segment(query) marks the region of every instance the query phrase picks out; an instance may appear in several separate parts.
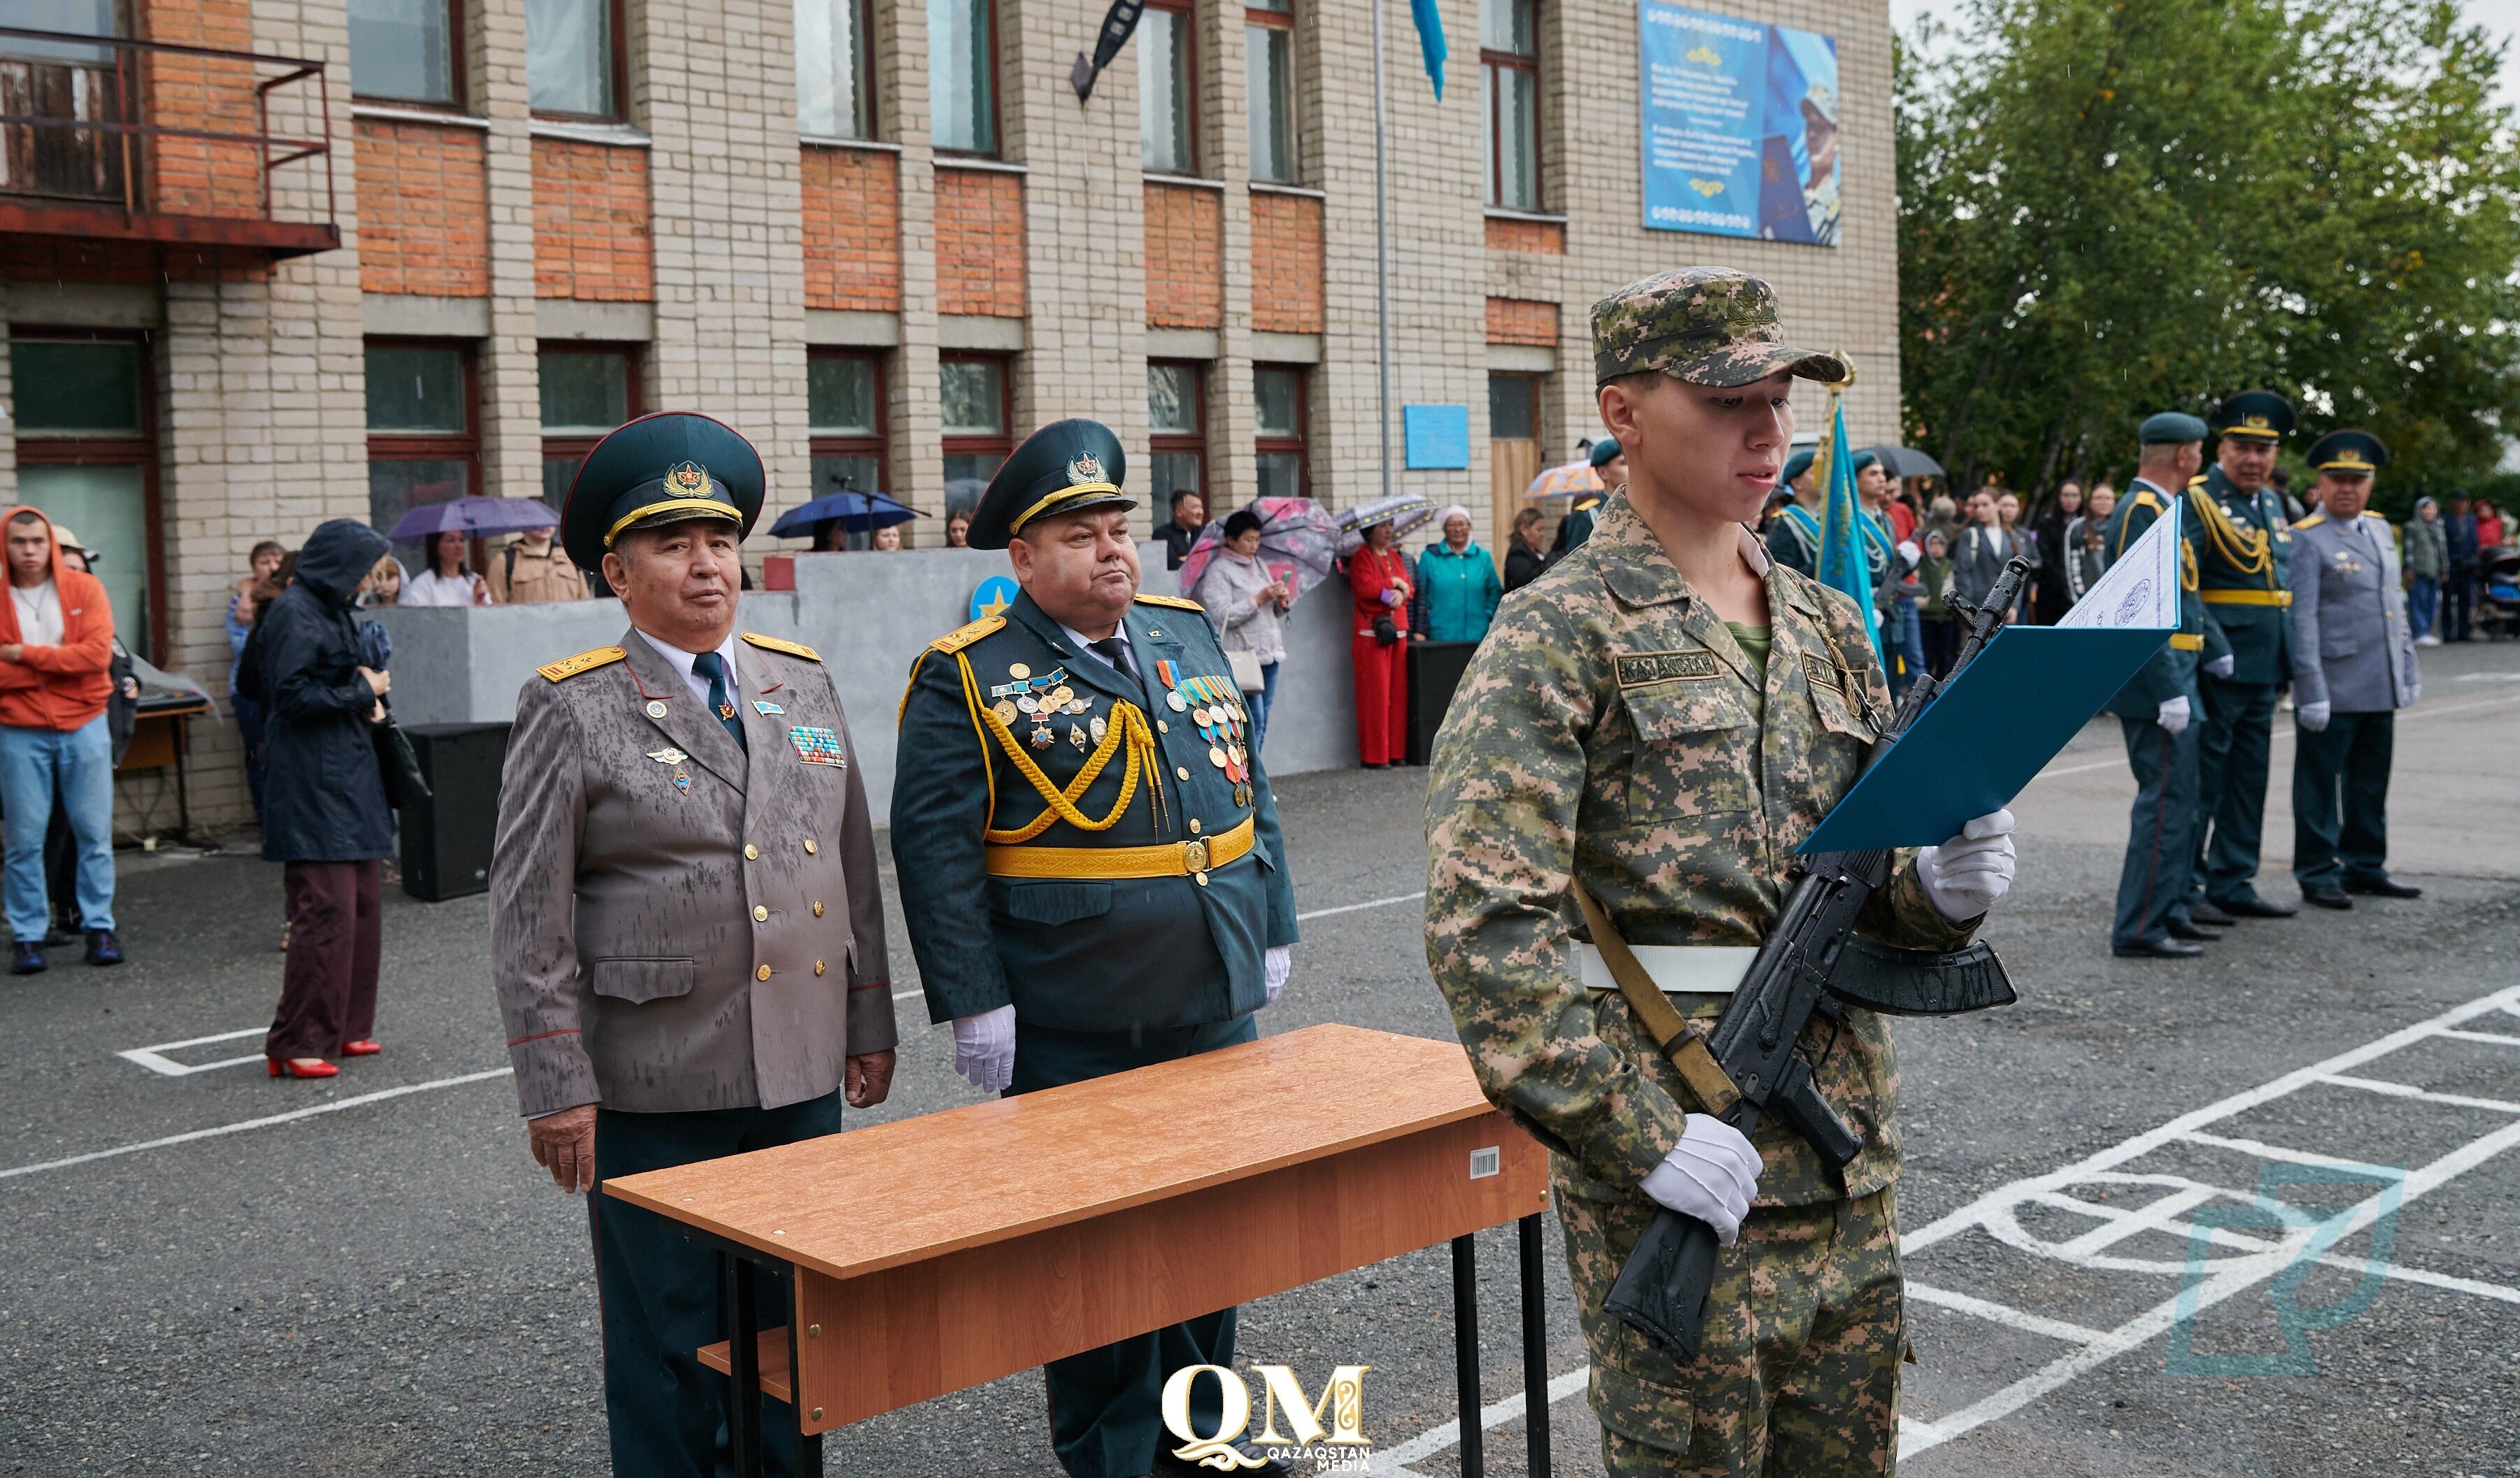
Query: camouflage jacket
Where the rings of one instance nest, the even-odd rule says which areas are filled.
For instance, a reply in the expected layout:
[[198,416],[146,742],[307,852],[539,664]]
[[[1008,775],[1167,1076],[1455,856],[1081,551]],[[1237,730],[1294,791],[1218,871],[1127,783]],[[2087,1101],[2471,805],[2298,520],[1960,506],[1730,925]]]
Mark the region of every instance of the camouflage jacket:
[[[1855,780],[1891,709],[1885,682],[1853,602],[1778,563],[1766,567],[1772,640],[1763,692],[1726,624],[1690,588],[1622,494],[1605,504],[1594,538],[1507,600],[1455,695],[1434,753],[1428,803],[1428,962],[1487,1095],[1571,1162],[1597,1199],[1631,1195],[1678,1141],[1692,1099],[1617,994],[1587,992],[1578,975],[1568,883],[1580,878],[1632,945],[1758,945],[1778,918],[1794,851]],[[1773,1117],[1754,1136],[1765,1162],[1757,1204],[1794,1205],[1868,1194],[1896,1180],[1895,1063],[1886,1022],[1851,1008],[1840,1026],[1816,1017],[1802,1042],[1822,1091],[1868,1146],[1839,1179]],[[1893,885],[1875,896],[1862,923],[1867,933],[1908,948],[1958,949],[1975,929],[1944,920],[1925,899],[1911,854],[1900,857]],[[1720,1015],[1728,997],[1691,994],[1673,1001],[1690,1018]]]

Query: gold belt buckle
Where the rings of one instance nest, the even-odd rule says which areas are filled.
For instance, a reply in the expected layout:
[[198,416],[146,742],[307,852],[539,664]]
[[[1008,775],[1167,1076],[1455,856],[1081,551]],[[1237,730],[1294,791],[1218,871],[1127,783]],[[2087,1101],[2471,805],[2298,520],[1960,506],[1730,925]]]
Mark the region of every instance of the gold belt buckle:
[[1207,871],[1209,866],[1209,842],[1202,838],[1185,842],[1184,860],[1186,869],[1192,873]]

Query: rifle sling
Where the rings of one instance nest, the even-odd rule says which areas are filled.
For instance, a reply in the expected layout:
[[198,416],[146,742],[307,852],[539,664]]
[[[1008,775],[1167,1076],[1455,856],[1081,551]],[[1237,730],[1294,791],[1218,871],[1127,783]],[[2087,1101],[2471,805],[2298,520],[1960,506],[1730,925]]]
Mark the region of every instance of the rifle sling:
[[1738,1090],[1708,1049],[1704,1035],[1691,1031],[1613,927],[1604,911],[1583,886],[1577,881],[1569,886],[1591,938],[1634,1014],[1707,1112],[1723,1115],[1739,1100]]

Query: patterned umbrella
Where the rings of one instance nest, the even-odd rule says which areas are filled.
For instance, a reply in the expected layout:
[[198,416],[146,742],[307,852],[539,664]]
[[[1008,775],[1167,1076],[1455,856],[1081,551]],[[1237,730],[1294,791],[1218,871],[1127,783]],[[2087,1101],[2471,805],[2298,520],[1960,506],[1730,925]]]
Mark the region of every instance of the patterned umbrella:
[[[1299,497],[1268,497],[1255,500],[1247,509],[1263,520],[1258,557],[1274,578],[1287,584],[1290,602],[1332,575],[1340,534],[1337,521],[1312,499]],[[1222,545],[1224,518],[1211,520],[1194,542],[1179,571],[1184,594],[1193,591]]]
[[1586,461],[1546,469],[1528,485],[1523,496],[1526,501],[1538,501],[1560,498],[1575,498],[1587,493],[1596,493],[1607,491],[1597,470]]
[[389,531],[388,538],[398,541],[418,539],[448,531],[459,531],[473,537],[496,533],[554,527],[561,522],[559,515],[538,499],[468,497],[422,505],[407,512]]
[[1338,526],[1342,533],[1338,553],[1343,557],[1363,546],[1363,530],[1376,523],[1390,521],[1396,539],[1430,521],[1436,509],[1430,500],[1419,494],[1398,494],[1354,507],[1338,515]]

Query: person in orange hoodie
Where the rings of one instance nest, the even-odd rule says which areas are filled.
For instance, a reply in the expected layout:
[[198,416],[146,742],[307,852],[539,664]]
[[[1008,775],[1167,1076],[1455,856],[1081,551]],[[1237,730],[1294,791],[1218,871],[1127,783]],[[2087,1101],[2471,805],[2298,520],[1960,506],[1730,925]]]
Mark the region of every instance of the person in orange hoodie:
[[75,894],[90,965],[111,965],[122,961],[112,915],[114,872],[111,838],[112,804],[112,748],[107,716],[114,621],[105,589],[95,577],[66,564],[49,519],[33,507],[0,508],[11,599],[0,610],[0,805],[6,824],[5,887],[0,890],[13,939],[10,972],[27,975],[47,968],[41,946],[51,918],[43,860],[44,834],[57,787],[69,820],[77,851]]

